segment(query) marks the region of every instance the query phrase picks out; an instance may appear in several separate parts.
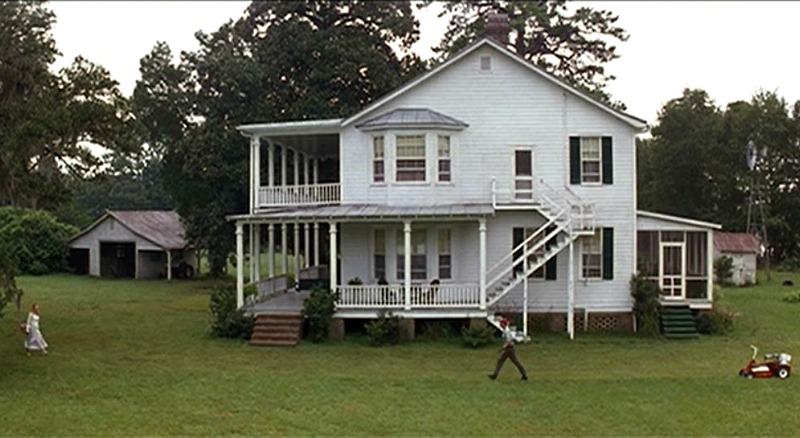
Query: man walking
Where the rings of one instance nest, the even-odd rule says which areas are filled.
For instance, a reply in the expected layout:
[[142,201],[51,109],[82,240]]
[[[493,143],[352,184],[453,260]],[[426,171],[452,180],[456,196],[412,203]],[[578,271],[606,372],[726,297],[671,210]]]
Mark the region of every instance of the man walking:
[[517,358],[514,346],[515,342],[513,334],[508,326],[509,323],[507,319],[503,318],[499,322],[503,330],[502,338],[503,340],[503,345],[500,356],[497,361],[495,370],[493,374],[489,374],[488,377],[493,380],[497,378],[507,358],[510,359],[520,372],[522,381],[528,380],[526,372],[524,368]]

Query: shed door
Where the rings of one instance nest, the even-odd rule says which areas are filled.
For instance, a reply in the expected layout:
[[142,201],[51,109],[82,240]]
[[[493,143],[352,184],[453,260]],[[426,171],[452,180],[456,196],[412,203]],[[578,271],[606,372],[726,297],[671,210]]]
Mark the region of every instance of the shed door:
[[101,276],[105,277],[120,278],[135,278],[135,243],[131,242],[100,242],[100,251],[101,255],[100,262],[100,268]]
[[685,299],[685,278],[684,274],[686,269],[685,262],[685,250],[683,242],[662,242],[660,245],[660,270],[659,283],[665,299]]

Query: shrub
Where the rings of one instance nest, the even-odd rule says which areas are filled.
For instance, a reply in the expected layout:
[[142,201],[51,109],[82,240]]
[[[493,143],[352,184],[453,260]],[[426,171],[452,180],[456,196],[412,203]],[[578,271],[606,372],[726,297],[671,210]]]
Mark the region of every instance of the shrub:
[[400,337],[400,318],[392,314],[392,312],[381,309],[378,315],[378,319],[366,324],[365,329],[367,333],[370,344],[374,346],[391,345],[399,343]]
[[363,281],[359,278],[361,277],[353,277],[355,278],[351,278],[347,283],[349,285],[363,285]]
[[67,241],[78,232],[77,228],[59,222],[49,213],[42,211],[24,210],[5,207],[0,209],[0,239],[11,243],[11,249],[18,258],[18,267],[21,272],[36,275],[66,270],[66,260],[68,253]]
[[726,285],[730,284],[732,279],[733,273],[733,259],[728,256],[720,256],[714,260],[714,273],[716,277],[719,284]]
[[733,324],[734,324],[732,315],[724,309],[714,308],[712,311],[700,313],[696,319],[698,333],[699,332],[703,334],[722,335],[730,333],[733,329]]
[[10,243],[0,239],[0,318],[3,314],[3,311],[9,302],[15,302],[18,312],[21,306],[21,299],[23,292],[17,285],[15,278],[18,272],[18,263],[14,253],[10,250]]
[[646,335],[655,337],[660,335],[660,304],[659,300],[661,292],[657,285],[652,282],[638,275],[634,275],[631,279],[630,284],[631,294],[634,299],[634,313],[637,323],[638,331]]
[[783,297],[783,301],[789,303],[800,303],[800,291],[792,291],[792,292],[785,293]]
[[423,321],[421,324],[421,338],[434,341],[453,338],[457,332],[452,322],[438,321]]
[[319,286],[315,285],[312,289],[309,296],[304,300],[304,307],[302,313],[307,318],[309,326],[309,337],[312,342],[319,343],[327,340],[329,327],[332,318],[335,311],[336,302],[339,300],[339,293],[330,291]]
[[475,324],[462,328],[462,337],[464,345],[467,347],[475,349],[480,348],[493,343],[495,329],[486,325],[476,324]]
[[236,309],[236,290],[234,285],[228,284],[222,284],[213,288],[210,298],[209,309],[212,317],[211,326],[211,334],[218,337],[229,338],[238,338],[249,339],[252,334],[254,322],[253,318],[244,314],[244,311]]

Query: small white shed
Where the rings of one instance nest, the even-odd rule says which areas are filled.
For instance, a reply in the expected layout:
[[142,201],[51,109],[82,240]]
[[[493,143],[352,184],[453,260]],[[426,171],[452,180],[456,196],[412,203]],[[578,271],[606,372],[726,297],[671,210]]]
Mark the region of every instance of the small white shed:
[[737,285],[753,284],[756,282],[757,262],[757,258],[761,251],[761,247],[759,239],[755,235],[744,233],[714,232],[714,256],[715,260],[722,256],[728,256],[733,260],[732,279],[733,283]]
[[185,230],[180,216],[175,211],[107,211],[104,215],[72,239],[69,243],[70,252],[69,257],[70,266],[76,274],[120,278],[153,278],[192,277],[197,270],[197,257],[184,238]]

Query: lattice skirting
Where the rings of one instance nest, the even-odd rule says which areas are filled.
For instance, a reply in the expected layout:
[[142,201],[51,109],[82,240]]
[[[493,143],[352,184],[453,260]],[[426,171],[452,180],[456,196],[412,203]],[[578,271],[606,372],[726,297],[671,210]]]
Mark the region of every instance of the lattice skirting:
[[[632,312],[588,312],[588,320],[585,319],[586,314],[580,309],[576,309],[574,316],[574,325],[576,332],[584,331],[595,332],[633,332],[633,316]],[[529,327],[533,328],[534,332],[550,331],[555,332],[561,332],[566,331],[567,323],[567,317],[566,313],[534,313],[530,315]]]

